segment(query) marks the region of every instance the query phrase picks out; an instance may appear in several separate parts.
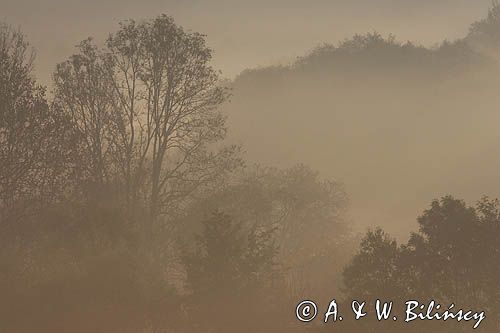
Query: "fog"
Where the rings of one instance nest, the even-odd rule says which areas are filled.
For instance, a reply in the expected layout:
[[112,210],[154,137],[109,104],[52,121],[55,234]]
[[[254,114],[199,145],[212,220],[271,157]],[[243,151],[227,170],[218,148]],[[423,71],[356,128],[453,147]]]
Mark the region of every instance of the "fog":
[[351,213],[357,226],[382,225],[398,236],[408,235],[408,231],[416,228],[416,214],[430,200],[451,193],[470,200],[485,195],[495,197],[499,195],[497,176],[500,159],[495,153],[499,135],[496,126],[499,120],[498,72],[497,59],[470,53],[461,45],[445,45],[429,49],[388,42],[387,37],[374,35],[354,46],[342,46],[337,49],[326,46],[306,55],[290,66],[263,68],[242,73],[235,81],[233,100],[227,107],[230,122],[231,138],[243,144],[250,158],[273,165],[282,166],[303,162],[344,183],[351,198]]
[[[0,0],[0,305],[0,332],[204,333],[331,332],[333,326],[344,332],[467,332],[475,325],[482,332],[497,332],[500,325],[500,181],[500,131],[500,2],[485,0],[412,1],[408,0],[224,1],[14,1]],[[408,323],[423,318],[427,299],[462,309],[446,324],[437,313],[430,321]],[[396,310],[387,320],[376,319],[372,307],[378,299],[394,301]],[[356,321],[350,312],[352,300],[367,302],[368,317]],[[345,320],[322,320],[328,305],[339,305]],[[410,311],[423,311],[410,320],[401,320],[406,300],[422,301]],[[317,303],[321,312],[312,314],[308,299]]]

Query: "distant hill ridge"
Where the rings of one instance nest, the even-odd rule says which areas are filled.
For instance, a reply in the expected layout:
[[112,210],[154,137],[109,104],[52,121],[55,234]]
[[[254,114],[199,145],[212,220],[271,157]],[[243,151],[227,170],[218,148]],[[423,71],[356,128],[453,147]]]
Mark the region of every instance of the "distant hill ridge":
[[356,34],[352,37],[341,42],[337,46],[330,44],[321,45],[287,65],[278,65],[245,70],[235,79],[235,83],[258,77],[270,79],[293,73],[326,73],[347,70],[374,69],[378,70],[397,69],[411,69],[435,71],[441,72],[456,69],[465,69],[470,66],[499,64],[500,56],[500,6],[497,2],[490,9],[486,18],[471,24],[468,34],[463,38],[453,41],[446,40],[434,47],[426,47],[410,41],[404,42],[398,41],[395,35],[384,36],[377,32],[372,32],[364,34]]

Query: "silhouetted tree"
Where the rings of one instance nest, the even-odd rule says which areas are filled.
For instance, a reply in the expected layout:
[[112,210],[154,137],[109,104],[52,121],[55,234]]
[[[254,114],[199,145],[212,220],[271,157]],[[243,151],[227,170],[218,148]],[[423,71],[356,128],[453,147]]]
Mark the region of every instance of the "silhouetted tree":
[[84,140],[84,157],[94,181],[100,182],[111,179],[121,185],[127,201],[143,200],[149,208],[148,229],[152,233],[152,224],[158,216],[167,212],[171,213],[177,203],[202,186],[216,179],[233,166],[235,147],[228,147],[218,150],[210,145],[223,139],[226,132],[223,115],[216,108],[228,98],[227,89],[220,85],[218,72],[210,66],[212,51],[205,44],[204,35],[188,32],[176,25],[171,17],[162,15],[150,21],[138,22],[131,20],[123,22],[118,32],[110,35],[104,48],[95,47],[89,39],[79,46],[80,53],[59,65],[55,75],[55,100],[58,105],[71,115]]
[[351,262],[344,270],[344,280],[347,297],[355,299],[360,298],[372,304],[379,296],[390,297],[399,296],[400,292],[397,279],[398,267],[398,263],[400,256],[400,252],[396,240],[389,237],[382,229],[379,228],[373,231],[369,231],[365,237],[361,242],[359,251],[354,257]]
[[[408,299],[418,299],[424,302],[434,299],[442,304],[451,303],[466,307],[484,310],[488,313],[494,313],[499,310],[498,298],[500,291],[497,282],[500,277],[500,218],[498,201],[485,198],[479,201],[476,207],[469,207],[461,200],[447,196],[431,202],[431,207],[418,218],[419,233],[413,233],[407,244],[400,246],[380,229],[373,232],[369,232],[361,244],[361,249],[344,272],[344,280],[348,297],[366,298],[371,302],[377,298],[404,302]],[[494,316],[481,326],[486,331],[490,331],[499,326],[500,322]],[[438,327],[436,332],[465,330],[465,328],[447,324]],[[422,323],[417,325],[417,330],[426,325]]]

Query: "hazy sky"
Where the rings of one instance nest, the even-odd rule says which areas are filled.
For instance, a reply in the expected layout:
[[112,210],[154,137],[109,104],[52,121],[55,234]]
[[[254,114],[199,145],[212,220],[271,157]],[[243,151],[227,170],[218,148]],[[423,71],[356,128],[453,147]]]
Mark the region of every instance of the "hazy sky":
[[60,0],[0,0],[0,19],[10,24],[21,27],[37,50],[37,71],[40,81],[47,83],[55,65],[73,52],[73,47],[81,40],[92,35],[98,40],[103,40],[109,32],[116,30],[119,21],[129,18],[148,18],[165,12],[186,28],[207,34],[209,44],[215,51],[214,63],[228,77],[232,77],[245,68],[287,62],[302,54],[320,43],[335,43],[357,32],[378,31],[385,34],[391,32],[402,40],[418,41],[426,45],[431,45],[445,38],[453,39],[464,35],[472,21],[485,16],[490,0],[295,0],[210,1],[190,0],[150,0],[142,1],[120,0],[88,0],[84,1]]

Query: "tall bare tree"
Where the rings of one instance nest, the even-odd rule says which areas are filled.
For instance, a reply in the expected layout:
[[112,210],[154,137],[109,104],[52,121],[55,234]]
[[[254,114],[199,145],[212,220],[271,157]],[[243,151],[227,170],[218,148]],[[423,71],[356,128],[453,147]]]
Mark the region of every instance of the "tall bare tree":
[[130,20],[122,23],[118,32],[111,34],[103,48],[95,47],[89,39],[80,45],[80,53],[59,66],[55,74],[56,103],[73,115],[74,122],[85,139],[85,150],[96,180],[116,183],[122,187],[128,201],[141,200],[147,204],[151,221],[164,214],[181,200],[200,187],[214,180],[223,172],[234,166],[234,153],[237,147],[214,148],[214,144],[223,139],[226,133],[225,120],[217,107],[228,98],[228,90],[220,85],[219,73],[210,65],[212,50],[206,46],[203,35],[186,31],[175,24],[170,16],[162,15],[152,20],[141,22]]
[[81,176],[95,184],[104,184],[112,178],[109,153],[110,148],[107,139],[109,134],[111,103],[108,93],[110,86],[105,73],[103,63],[96,46],[92,44],[92,39],[87,39],[78,45],[79,53],[70,57],[68,61],[58,65],[55,73],[56,99],[55,105],[63,110],[71,118],[73,127],[80,135],[81,145],[72,148],[76,150],[80,148],[81,158],[78,163],[82,168],[83,175]]

